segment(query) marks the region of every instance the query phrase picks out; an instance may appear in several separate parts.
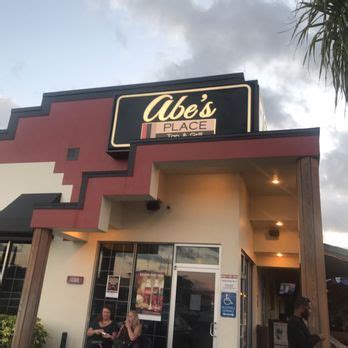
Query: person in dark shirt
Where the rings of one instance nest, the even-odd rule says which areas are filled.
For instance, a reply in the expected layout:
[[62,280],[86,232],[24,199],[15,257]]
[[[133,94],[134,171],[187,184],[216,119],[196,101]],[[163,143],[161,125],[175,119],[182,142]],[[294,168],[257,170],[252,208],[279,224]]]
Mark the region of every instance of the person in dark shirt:
[[111,308],[108,306],[104,306],[101,312],[96,319],[92,322],[87,331],[88,340],[87,341],[87,348],[111,348],[113,341],[116,336],[116,328],[115,324],[111,319]]
[[288,340],[289,348],[311,348],[324,339],[323,335],[314,335],[310,334],[306,321],[307,321],[311,311],[310,304],[310,300],[304,297],[300,297],[295,301],[294,308],[294,315],[289,319],[288,324]]

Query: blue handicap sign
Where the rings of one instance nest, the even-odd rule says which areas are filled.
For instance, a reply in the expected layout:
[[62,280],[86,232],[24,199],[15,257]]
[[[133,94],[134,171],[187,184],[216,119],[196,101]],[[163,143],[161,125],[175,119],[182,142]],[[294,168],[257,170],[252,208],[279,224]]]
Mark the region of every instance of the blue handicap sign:
[[232,292],[222,292],[221,295],[221,317],[230,317],[235,318],[236,316],[236,293]]

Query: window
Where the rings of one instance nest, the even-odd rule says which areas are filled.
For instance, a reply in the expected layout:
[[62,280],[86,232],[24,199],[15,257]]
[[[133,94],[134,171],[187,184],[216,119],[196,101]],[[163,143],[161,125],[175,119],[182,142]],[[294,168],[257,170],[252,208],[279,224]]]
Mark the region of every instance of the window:
[[[135,309],[137,290],[134,283],[137,272],[145,271],[164,274],[163,303],[161,315],[161,321],[142,320],[143,329],[142,334],[148,337],[152,343],[151,347],[156,348],[161,348],[166,346],[168,331],[169,310],[170,302],[170,291],[172,275],[173,253],[174,246],[167,244],[125,243],[103,243],[101,246],[95,283],[92,303],[91,320],[95,318],[105,304],[110,305],[113,311],[114,319],[120,326],[125,319],[127,312],[131,309]],[[120,275],[120,286],[118,298],[106,298],[105,295],[107,279],[108,275]]]
[[4,242],[0,244],[0,267],[1,271],[0,276],[0,314],[7,314],[16,315],[18,310],[25,275],[28,263],[31,245],[28,243],[22,243]]
[[[94,291],[91,314],[92,319],[98,315],[104,305],[110,305],[115,316],[114,321],[122,323],[125,319],[128,308],[128,304],[130,295],[130,290],[135,248],[133,244],[116,244],[108,243],[101,245],[97,272],[95,282]],[[117,299],[109,298],[105,298],[106,286],[108,275],[120,275],[120,280],[119,295]]]
[[185,264],[194,264],[215,265],[219,265],[219,247],[212,247],[190,246],[176,246],[176,263]]
[[[137,247],[135,272],[139,272],[144,270],[157,273],[164,273],[163,304],[161,316],[161,321],[156,321],[142,320],[143,328],[143,334],[150,338],[152,342],[152,347],[160,348],[166,346],[168,330],[170,299],[170,292],[172,276],[173,250],[173,245],[138,244]],[[131,308],[135,309],[136,289],[133,289],[132,304]]]
[[241,259],[241,277],[240,300],[240,348],[247,348],[252,346],[252,268],[253,264],[251,260],[242,252]]

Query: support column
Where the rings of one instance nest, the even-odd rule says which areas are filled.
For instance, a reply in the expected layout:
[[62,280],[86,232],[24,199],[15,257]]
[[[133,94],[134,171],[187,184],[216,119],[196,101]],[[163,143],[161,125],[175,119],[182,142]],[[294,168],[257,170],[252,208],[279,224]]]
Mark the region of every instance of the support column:
[[322,230],[319,178],[319,159],[312,157],[305,157],[298,160],[297,167],[298,200],[299,220],[301,277],[302,295],[309,298],[311,301],[312,312],[309,321],[310,332],[317,334],[321,333],[325,335],[326,339],[322,344],[322,347],[329,347],[329,323],[326,284],[326,279],[324,257],[324,250]]
[[36,321],[45,271],[47,262],[50,245],[53,235],[51,229],[43,229],[37,228],[34,231],[27,270],[26,271],[22,293],[16,322],[15,331],[11,347],[13,348],[24,347],[30,347],[30,343],[32,340],[33,331]]

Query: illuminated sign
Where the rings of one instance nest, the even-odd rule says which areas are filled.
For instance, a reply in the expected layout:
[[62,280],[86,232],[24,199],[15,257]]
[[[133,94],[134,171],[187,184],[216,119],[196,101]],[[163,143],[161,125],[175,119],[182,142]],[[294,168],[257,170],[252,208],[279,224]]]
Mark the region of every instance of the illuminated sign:
[[[147,88],[142,88],[143,92],[135,94],[131,88],[124,93],[116,96],[108,153],[128,151],[132,142],[137,141],[155,141],[159,139],[176,140],[189,137],[210,137],[243,133],[258,131],[258,86],[256,81],[240,81],[228,84],[224,79],[225,84],[211,86],[200,79],[198,87],[190,88],[195,83],[183,83],[179,81],[177,85],[170,83],[156,84],[156,89],[152,85]],[[140,88],[133,87],[138,92]],[[163,89],[159,91],[159,85]]]

